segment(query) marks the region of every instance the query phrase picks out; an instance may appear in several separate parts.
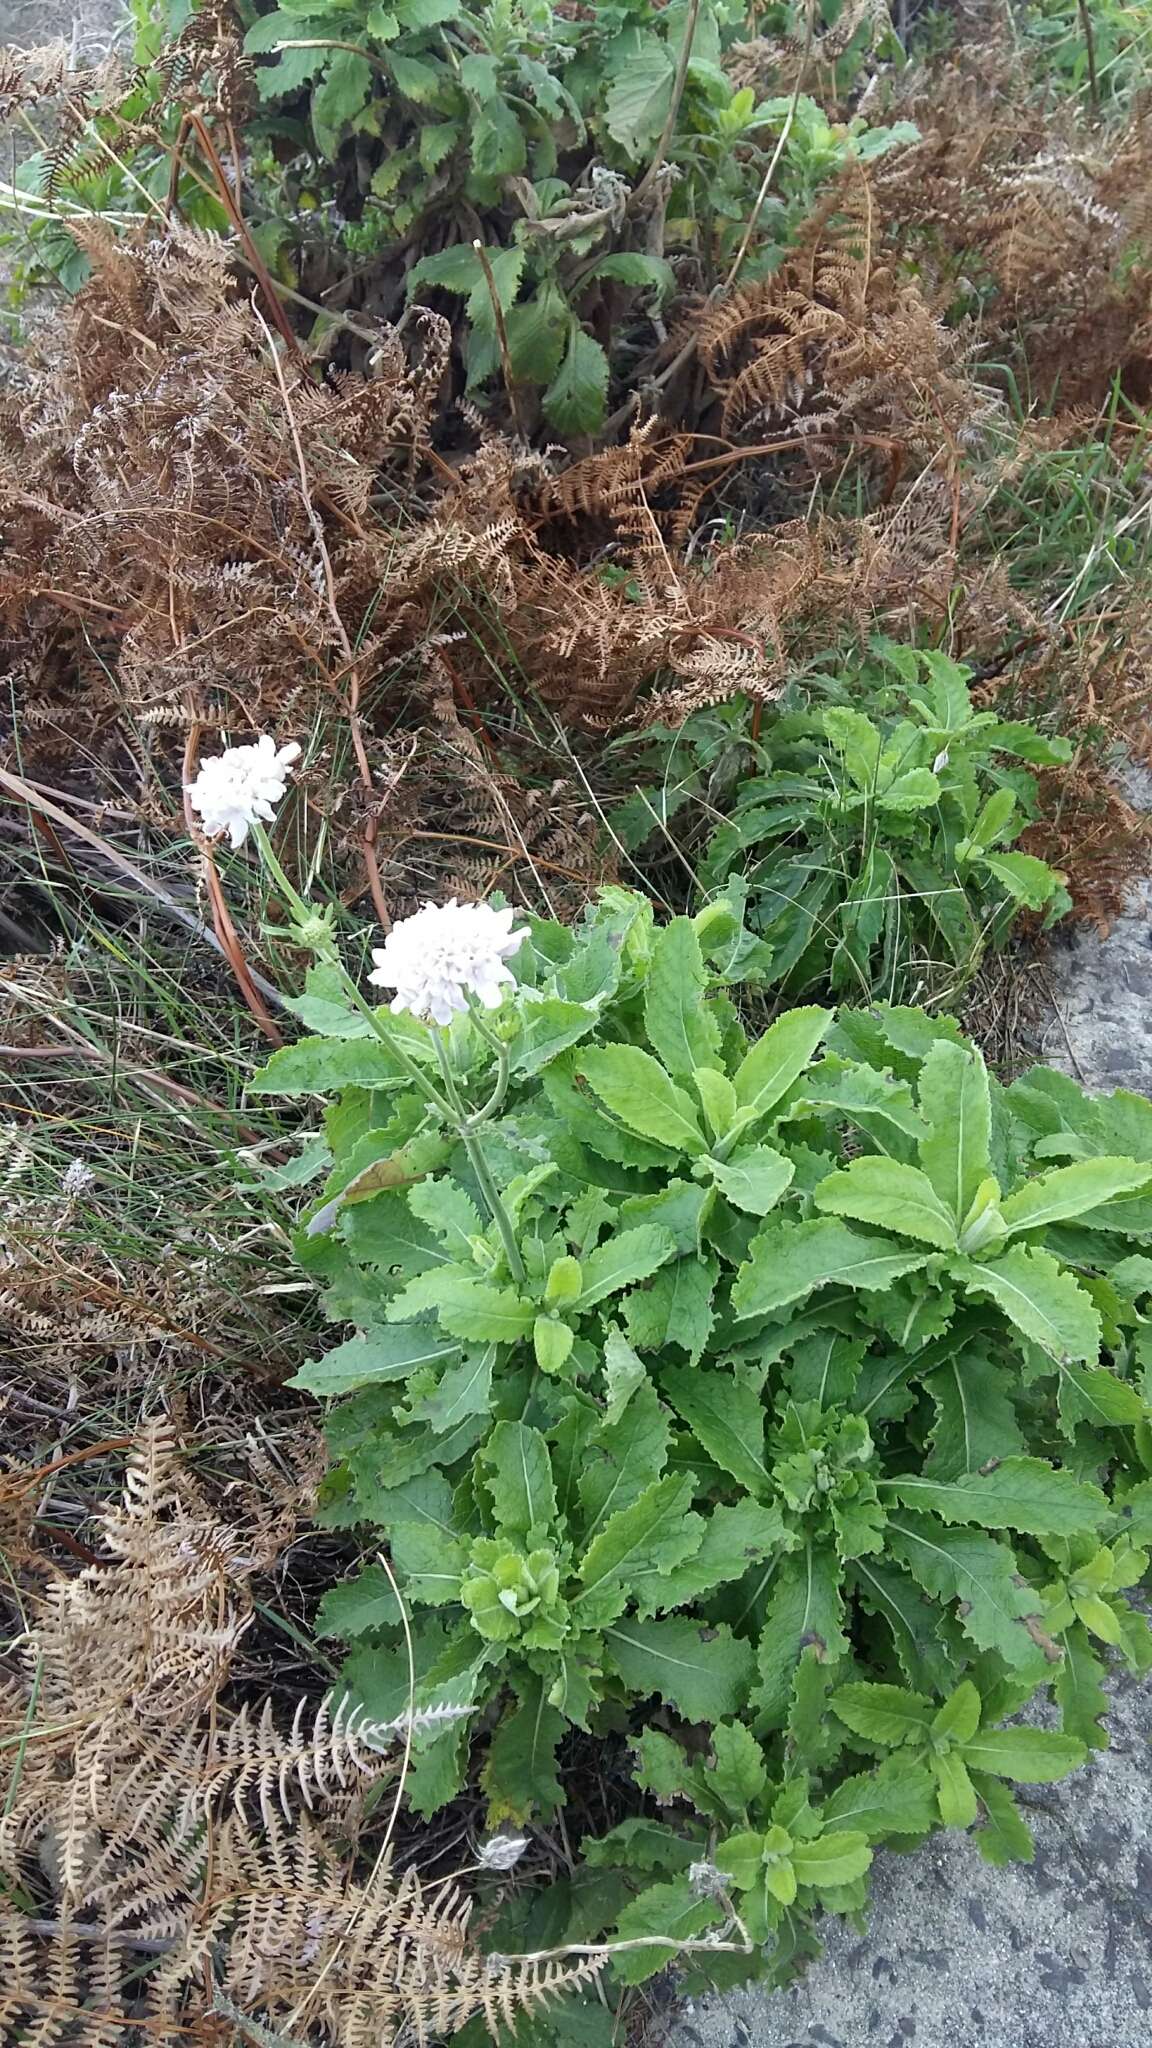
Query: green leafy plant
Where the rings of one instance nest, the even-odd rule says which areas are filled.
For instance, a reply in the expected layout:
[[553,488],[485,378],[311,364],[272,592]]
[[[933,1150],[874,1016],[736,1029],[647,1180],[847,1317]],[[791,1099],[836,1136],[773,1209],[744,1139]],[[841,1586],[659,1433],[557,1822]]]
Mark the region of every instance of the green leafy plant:
[[[972,707],[968,672],[941,653],[875,640],[868,659],[843,678],[807,676],[804,708],[785,707],[767,723],[752,750],[757,773],[731,780],[748,763],[749,747],[734,748],[731,714],[710,714],[699,723],[698,751],[688,735],[689,771],[678,779],[679,831],[685,830],[684,800],[696,795],[712,817],[723,815],[695,867],[701,893],[724,890],[738,874],[747,890],[748,922],[766,945],[761,977],[794,996],[827,986],[855,1001],[877,994],[890,1001],[955,996],[989,949],[1002,945],[1021,914],[1032,913],[1047,925],[1069,906],[1061,874],[1013,845],[1036,812],[1037,788],[1029,769],[1069,761],[1071,743]],[[650,792],[620,821],[636,840],[670,810],[664,793]]]
[[[874,1845],[975,1823],[986,1856],[1031,1853],[1007,1785],[1059,1777],[1102,1741],[1104,1655],[1149,1667],[1152,1636],[1124,1593],[1144,1571],[1152,1535],[1152,1421],[1146,1305],[1152,1278],[1152,1103],[1122,1094],[1096,1101],[1046,1069],[1002,1088],[952,1022],[907,1009],[791,1009],[750,1043],[732,996],[759,951],[732,896],[658,930],[642,898],[609,889],[578,930],[535,921],[515,960],[518,987],[493,1014],[471,1008],[443,1030],[348,1001],[327,927],[309,929],[323,956],[295,1008],[312,1034],[271,1057],[260,1093],[331,1098],[314,1170],[326,1176],[299,1222],[298,1253],[348,1337],[304,1367],[293,1383],[330,1402],[327,1521],[374,1531],[391,1556],[327,1595],[320,1625],[354,1644],[344,1681],[375,1718],[401,1713],[414,1671],[416,1703],[471,1707],[458,1724],[415,1736],[409,1794],[419,1813],[436,1812],[477,1771],[494,1823],[555,1813],[566,1747],[583,1732],[635,1752],[634,1812],[585,1852],[600,1889],[555,1917],[556,1939],[609,1936],[619,1977],[634,1983],[667,1960],[670,1938],[712,1945],[699,1965],[711,1977],[789,1968],[810,1946],[813,1909],[858,1910]],[[1004,1726],[1035,1695],[1052,1695],[1060,1731]]]
[[496,0],[473,11],[456,0],[397,0],[393,7],[291,1],[250,21],[244,47],[260,61],[256,79],[278,136],[291,131],[314,160],[313,191],[332,180],[330,166],[354,153],[358,176],[369,166],[351,239],[362,256],[410,241],[418,253],[406,266],[408,295],[444,291],[464,301],[467,386],[475,393],[504,372],[518,420],[541,410],[548,425],[564,435],[592,434],[603,421],[611,368],[632,331],[650,327],[681,272],[711,290],[733,258],[769,158],[780,143],[783,198],[774,198],[750,268],[772,260],[822,184],[852,159],[868,160],[916,136],[908,123],[870,130],[862,119],[836,126],[811,99],[758,99],[725,76],[720,57],[739,17],[723,4],[624,0],[574,20],[532,0]]

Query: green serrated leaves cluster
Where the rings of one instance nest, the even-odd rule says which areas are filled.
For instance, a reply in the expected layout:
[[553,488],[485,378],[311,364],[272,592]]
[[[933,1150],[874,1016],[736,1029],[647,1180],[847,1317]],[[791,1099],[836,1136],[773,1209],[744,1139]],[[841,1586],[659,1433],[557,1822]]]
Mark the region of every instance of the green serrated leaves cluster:
[[[1152,1666],[1152,1635],[1130,1599],[1152,1548],[1151,1290],[1152,1122],[1127,1099],[1093,1104],[1061,1076],[1000,1087],[953,1025],[907,1009],[786,1011],[750,1043],[725,992],[734,913],[655,925],[639,900],[613,889],[576,930],[534,923],[518,989],[483,1034],[462,1018],[447,1036],[454,1086],[472,1103],[488,1099],[507,1048],[508,1090],[477,1138],[516,1244],[514,1261],[473,1162],[390,1062],[324,1012],[325,1030],[273,1057],[265,1083],[338,1096],[325,1118],[330,1174],[319,1194],[302,1181],[301,1258],[327,1285],[332,1318],[358,1329],[304,1366],[296,1383],[330,1403],[329,1516],[388,1555],[327,1597],[321,1625],[354,1643],[347,1684],[377,1714],[405,1681],[407,1651],[396,1588],[410,1620],[418,1702],[470,1708],[450,1729],[414,1737],[414,1796],[430,1812],[476,1770],[493,1820],[523,1823],[556,1810],[571,1731],[635,1743],[639,1790],[658,1804],[593,1852],[615,1888],[600,1929],[633,1942],[616,1967],[636,1982],[668,1958],[657,1934],[741,1923],[779,1954],[809,1909],[858,1910],[874,1844],[911,1841],[938,1825],[974,1827],[985,1857],[1031,1853],[1009,1786],[1057,1777],[1103,1742],[1108,1660]],[[1051,1733],[1013,1718],[1035,1693],[1049,1696],[1062,1725]],[[839,758],[863,774],[868,735],[841,721]]]

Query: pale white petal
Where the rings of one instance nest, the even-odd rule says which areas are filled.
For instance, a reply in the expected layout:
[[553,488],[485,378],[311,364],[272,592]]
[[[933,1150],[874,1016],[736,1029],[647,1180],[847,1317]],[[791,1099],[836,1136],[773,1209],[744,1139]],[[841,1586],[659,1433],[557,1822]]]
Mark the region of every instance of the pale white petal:
[[199,814],[203,831],[210,839],[226,832],[234,849],[242,845],[253,821],[273,822],[277,804],[286,792],[290,764],[300,755],[299,743],[291,742],[278,749],[273,736],[263,733],[254,744],[229,749],[202,762],[196,779],[186,787],[191,808]]
[[394,926],[382,947],[372,949],[373,967],[367,978],[371,984],[396,991],[390,1006],[395,1013],[403,1010],[443,1026],[467,1009],[470,994],[487,1009],[497,1009],[514,977],[505,962],[527,935],[526,929],[508,930],[516,913],[510,908],[495,912],[488,904],[462,904],[454,900],[441,906],[426,903],[417,913]]

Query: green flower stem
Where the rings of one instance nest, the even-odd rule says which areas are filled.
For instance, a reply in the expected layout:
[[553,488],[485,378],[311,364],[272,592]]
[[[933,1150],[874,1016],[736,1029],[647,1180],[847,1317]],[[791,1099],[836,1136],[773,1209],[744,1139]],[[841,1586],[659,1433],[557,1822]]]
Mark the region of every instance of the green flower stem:
[[510,1061],[508,1045],[486,1025],[482,1008],[473,996],[469,996],[469,1015],[476,1032],[495,1055],[497,1063],[497,1080],[492,1094],[482,1108],[470,1113],[471,1127],[476,1128],[497,1114],[503,1105],[509,1083]]
[[[355,1009],[369,1024],[374,1034],[387,1048],[404,1074],[444,1120],[451,1125],[458,1123],[458,1109],[443,1098],[424,1072],[410,1057],[381,1020],[378,1013],[362,994],[356,982],[344,966],[333,939],[331,946],[313,947],[338,973],[344,990]],[[301,928],[316,924],[316,915],[301,897],[284,872],[263,825],[253,821],[252,832],[265,863],[283,890]]]
[[[355,1010],[364,1017],[409,1080],[450,1127],[455,1128],[465,1148],[485,1202],[501,1236],[511,1272],[519,1285],[525,1281],[525,1270],[512,1225],[476,1136],[476,1129],[499,1109],[506,1095],[509,1075],[508,1049],[472,1014],[480,1034],[496,1052],[498,1063],[497,1085],[485,1106],[471,1114],[462,1100],[448,1061],[443,1031],[432,1034],[445,1087],[443,1096],[392,1035],[342,963],[334,942],[319,949],[327,962],[336,968],[344,989]],[[251,830],[263,860],[283,891],[302,931],[314,926],[317,919],[285,873],[263,825],[254,821]]]
[[526,1275],[513,1227],[476,1136],[476,1124],[481,1119],[470,1117],[461,1099],[448,1061],[446,1045],[442,1034],[437,1034],[435,1042],[446,1094],[453,1106],[453,1121],[458,1131],[487,1207],[497,1226],[507,1257],[510,1270],[517,1283],[523,1285]]
[[299,922],[304,923],[312,919],[313,913],[288,877],[273,847],[265,826],[260,821],[252,820],[250,829],[263,861],[281,888]]

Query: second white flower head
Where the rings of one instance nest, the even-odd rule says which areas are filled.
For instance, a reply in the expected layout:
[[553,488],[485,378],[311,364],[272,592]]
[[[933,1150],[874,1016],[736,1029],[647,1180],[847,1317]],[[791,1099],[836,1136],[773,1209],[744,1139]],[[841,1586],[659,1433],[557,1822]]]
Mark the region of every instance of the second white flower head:
[[206,836],[214,838],[227,830],[233,849],[242,846],[254,821],[272,822],[276,805],[285,793],[290,766],[299,756],[302,748],[294,742],[278,748],[272,735],[262,734],[256,743],[232,748],[202,761],[196,779],[186,787],[191,807],[199,813]]
[[396,990],[390,1006],[393,1013],[407,1012],[442,1026],[467,1009],[472,995],[488,1010],[499,1008],[505,988],[515,980],[506,962],[527,936],[527,928],[512,929],[516,912],[511,908],[496,910],[486,903],[462,904],[453,899],[444,905],[425,904],[416,914],[395,924],[383,947],[373,950],[374,971],[367,977],[372,984]]

